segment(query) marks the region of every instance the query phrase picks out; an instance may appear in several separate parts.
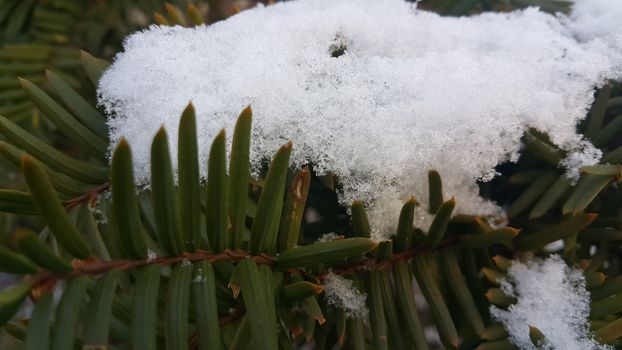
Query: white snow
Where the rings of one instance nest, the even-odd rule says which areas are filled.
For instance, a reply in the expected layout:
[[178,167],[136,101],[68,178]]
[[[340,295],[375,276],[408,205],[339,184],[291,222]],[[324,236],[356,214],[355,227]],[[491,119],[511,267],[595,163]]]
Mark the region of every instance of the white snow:
[[179,265],[180,266],[186,268],[190,267],[192,266],[192,262],[187,258],[184,257]]
[[325,297],[328,304],[344,310],[348,318],[359,318],[366,320],[369,312],[366,306],[366,293],[360,291],[354,286],[352,281],[345,278],[339,275],[330,272],[325,276],[324,283],[324,287]]
[[206,277],[203,274],[203,272],[201,268],[198,268],[196,272],[195,276],[193,279],[193,283],[202,283],[206,281]]
[[569,26],[571,26],[574,34],[583,42],[592,41],[594,45],[604,44],[611,48],[618,49],[612,53],[622,54],[622,32],[619,25],[622,14],[622,6],[619,0],[575,0],[572,13],[570,16]]
[[509,269],[507,278],[501,282],[501,287],[505,293],[517,298],[517,302],[505,310],[492,306],[491,311],[492,317],[501,322],[509,333],[510,340],[518,347],[523,350],[536,350],[529,338],[529,326],[536,327],[544,334],[548,342],[544,348],[551,349],[585,350],[608,349],[612,348],[598,344],[589,333],[589,324],[590,298],[585,286],[585,280],[581,270],[568,267],[558,255],[554,255],[546,259],[531,259],[524,262],[514,261]]
[[96,224],[99,224],[104,225],[108,223],[108,218],[106,215],[106,211],[101,209],[101,205],[100,198],[106,196],[101,194],[96,197],[95,201],[91,206],[90,202],[87,206],[88,209],[92,214]]
[[157,253],[154,251],[150,249],[148,249],[147,252],[147,262],[153,262],[157,257]]
[[316,243],[319,243],[332,241],[338,239],[342,238],[344,237],[333,232],[330,232],[323,235],[316,240]]
[[[508,13],[488,13],[470,17],[450,18],[415,9],[412,4],[397,0],[304,0],[251,9],[209,27],[188,28],[155,26],[125,38],[124,49],[99,81],[99,101],[108,113],[112,148],[124,135],[132,146],[137,184],[148,187],[151,140],[161,124],[169,131],[172,154],[177,154],[176,137],[180,113],[191,100],[197,109],[201,172],[206,174],[209,145],[221,128],[225,127],[230,138],[237,115],[250,103],[254,112],[252,163],[256,170],[289,138],[294,142],[293,168],[312,162],[317,173],[336,173],[342,186],[338,197],[344,206],[357,199],[367,204],[371,223],[377,239],[387,238],[395,227],[402,203],[413,195],[422,203],[427,203],[427,170],[437,169],[443,177],[446,197],[457,197],[456,213],[503,216],[503,210],[479,196],[476,180],[491,180],[496,164],[518,158],[522,133],[531,126],[550,134],[552,141],[570,153],[563,165],[574,175],[579,166],[596,163],[601,153],[574,131],[593,99],[593,88],[620,74],[622,60],[617,39],[622,28],[608,8],[622,9],[622,0],[580,0],[572,17],[548,15],[534,8]],[[414,223],[424,229],[429,219],[421,205]],[[331,58],[331,51],[346,45],[345,55]]]

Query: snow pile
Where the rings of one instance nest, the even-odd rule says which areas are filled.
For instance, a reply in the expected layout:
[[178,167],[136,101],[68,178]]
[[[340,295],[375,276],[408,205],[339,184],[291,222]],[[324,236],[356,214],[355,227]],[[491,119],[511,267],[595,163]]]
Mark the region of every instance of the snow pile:
[[508,271],[508,278],[502,282],[501,287],[506,294],[517,298],[517,303],[504,310],[491,306],[491,316],[501,322],[508,331],[512,342],[523,350],[536,350],[529,338],[529,326],[536,327],[544,334],[548,342],[543,348],[550,349],[579,349],[583,350],[612,349],[594,342],[589,333],[589,324],[590,298],[585,286],[585,280],[581,270],[569,268],[557,254],[545,260],[531,260],[524,263],[514,262]]
[[583,42],[595,40],[594,44],[606,44],[610,47],[617,48],[617,54],[622,53],[622,34],[619,23],[622,16],[622,6],[619,0],[575,0],[573,11],[567,24],[571,27],[574,34]]
[[354,286],[352,281],[331,272],[330,272],[325,276],[324,283],[324,287],[325,297],[328,304],[336,307],[345,311],[347,317],[352,318],[360,318],[364,320],[367,319],[369,311],[366,306],[366,294],[360,291]]
[[[251,162],[257,168],[290,138],[294,144],[293,163],[296,168],[311,162],[318,173],[333,172],[341,181],[340,201],[346,206],[356,199],[366,203],[377,238],[386,238],[395,227],[402,203],[415,194],[420,203],[427,203],[426,171],[436,168],[443,177],[446,196],[458,198],[456,212],[483,215],[503,215],[502,210],[479,196],[476,180],[491,180],[499,163],[518,159],[523,131],[532,126],[550,134],[552,141],[570,153],[564,165],[572,171],[598,161],[601,153],[574,131],[593,99],[593,88],[609,78],[618,76],[622,61],[608,28],[621,29],[615,17],[608,16],[607,6],[622,8],[620,0],[602,1],[582,0],[574,17],[552,16],[532,8],[511,13],[487,13],[472,17],[450,18],[415,9],[412,4],[397,0],[304,0],[251,9],[210,27],[189,28],[156,26],[128,37],[121,52],[99,82],[99,101],[109,115],[112,147],[125,135],[133,149],[137,184],[148,186],[151,138],[162,124],[170,133],[171,153],[177,154],[176,138],[179,116],[190,100],[197,110],[201,170],[205,176],[210,142],[223,126],[230,137],[237,115],[249,104],[255,110]],[[429,219],[421,205],[415,222],[424,228]],[[599,21],[606,17],[599,29],[590,30],[590,20]]]

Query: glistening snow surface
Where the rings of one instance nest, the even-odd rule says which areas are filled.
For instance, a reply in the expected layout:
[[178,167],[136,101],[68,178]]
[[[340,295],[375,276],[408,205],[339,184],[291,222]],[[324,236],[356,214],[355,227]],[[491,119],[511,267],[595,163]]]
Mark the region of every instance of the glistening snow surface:
[[[223,126],[230,136],[237,115],[249,104],[254,110],[252,162],[256,169],[288,139],[294,141],[293,167],[313,162],[315,171],[336,173],[343,188],[338,198],[345,206],[358,199],[367,204],[376,239],[387,238],[396,225],[401,205],[414,194],[422,204],[427,202],[427,170],[437,169],[443,177],[445,194],[457,198],[456,212],[485,215],[503,215],[501,208],[479,197],[476,179],[491,180],[499,163],[518,159],[523,131],[532,127],[549,133],[553,142],[571,153],[564,164],[573,172],[580,166],[597,162],[601,153],[574,131],[593,99],[593,88],[618,75],[622,63],[621,46],[608,31],[621,29],[608,13],[622,9],[622,1],[581,1],[571,17],[547,15],[534,8],[510,13],[488,13],[470,17],[450,18],[415,9],[412,4],[397,0],[304,0],[254,8],[211,26],[190,28],[155,26],[128,37],[110,69],[105,72],[99,84],[99,102],[108,112],[112,146],[125,136],[132,147],[138,185],[148,185],[151,141],[158,128],[163,124],[171,135],[177,135],[179,116],[190,100],[197,110],[201,169],[205,176],[210,142]],[[428,219],[423,205],[414,221],[422,227]],[[345,45],[345,53],[335,58],[330,51]],[[177,154],[177,140],[172,136],[171,153]],[[600,26],[590,30],[592,21]]]
[[548,343],[539,349],[598,350],[612,349],[611,347],[603,346],[594,341],[589,334],[589,323],[590,299],[589,294],[585,288],[585,280],[581,270],[569,268],[559,256],[555,255],[545,260],[531,260],[524,263],[514,262],[508,271],[508,278],[502,282],[501,286],[505,293],[517,298],[517,302],[510,306],[507,310],[491,307],[491,314],[493,318],[503,323],[510,336],[510,340],[522,350],[536,350],[529,337],[529,326],[535,327],[543,333]]

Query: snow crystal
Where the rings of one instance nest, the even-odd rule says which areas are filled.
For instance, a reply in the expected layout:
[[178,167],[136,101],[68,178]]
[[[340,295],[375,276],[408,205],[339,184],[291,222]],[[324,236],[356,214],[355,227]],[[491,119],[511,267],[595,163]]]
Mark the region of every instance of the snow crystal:
[[93,217],[96,224],[100,224],[104,225],[108,223],[108,218],[105,211],[102,211],[101,206],[101,200],[100,202],[101,197],[106,196],[104,195],[98,195],[95,201],[91,206],[90,202],[87,206],[88,210],[93,214]]
[[202,283],[206,281],[206,277],[203,274],[203,272],[201,268],[198,268],[196,272],[195,276],[193,280],[193,283]]
[[316,243],[319,243],[332,241],[344,237],[333,232],[330,232],[323,235],[316,240]]
[[324,283],[324,290],[326,299],[328,304],[344,310],[347,317],[354,318],[360,318],[364,320],[368,317],[368,310],[366,306],[366,293],[361,292],[354,286],[352,281],[331,272],[330,272],[325,276]]
[[[105,72],[99,84],[99,101],[109,116],[112,148],[124,136],[132,146],[137,184],[148,187],[151,138],[162,124],[169,131],[171,152],[176,155],[179,116],[190,100],[197,110],[201,172],[205,177],[210,143],[223,126],[230,137],[237,115],[249,104],[254,110],[252,161],[256,171],[288,138],[294,142],[293,167],[311,163],[318,174],[332,172],[340,178],[339,200],[345,206],[358,199],[366,203],[377,239],[384,239],[394,230],[402,203],[415,194],[421,203],[427,203],[426,171],[436,168],[443,177],[446,195],[458,198],[456,213],[502,216],[502,209],[480,197],[476,180],[489,180],[495,176],[495,165],[518,158],[523,132],[530,127],[549,133],[552,141],[570,154],[563,163],[575,176],[577,167],[596,163],[601,153],[574,131],[593,99],[593,88],[618,75],[622,60],[613,31],[621,32],[616,17],[609,16],[608,7],[621,8],[619,0],[580,0],[577,14],[552,16],[534,8],[508,13],[486,13],[471,17],[451,18],[416,9],[411,3],[395,0],[310,0],[287,2],[248,10],[214,25],[191,28],[156,26],[128,37],[110,69]],[[429,219],[421,205],[415,222],[424,228]]]
[[536,350],[529,338],[529,327],[533,326],[540,330],[545,336],[548,342],[544,348],[551,349],[579,349],[584,350],[611,349],[596,343],[589,334],[589,326],[590,298],[585,286],[585,281],[582,271],[568,267],[558,255],[554,255],[545,260],[534,259],[523,262],[513,262],[508,271],[508,277],[501,282],[501,287],[506,294],[517,298],[517,302],[505,310],[492,306],[491,313],[493,318],[503,323],[510,335],[510,340],[522,350]]
[[157,257],[157,253],[154,251],[150,249],[148,249],[147,252],[147,261],[149,262],[153,262]]
[[[572,13],[568,24],[572,29],[573,33],[583,42],[592,41],[592,45],[604,45],[614,49],[611,53],[618,56],[622,53],[622,32],[619,24],[622,17],[622,3],[618,0],[575,0]],[[619,76],[611,76],[611,78],[619,78]]]
[[184,267],[182,268],[187,268],[192,266],[192,264],[190,260],[188,258],[184,257],[181,262],[179,266]]

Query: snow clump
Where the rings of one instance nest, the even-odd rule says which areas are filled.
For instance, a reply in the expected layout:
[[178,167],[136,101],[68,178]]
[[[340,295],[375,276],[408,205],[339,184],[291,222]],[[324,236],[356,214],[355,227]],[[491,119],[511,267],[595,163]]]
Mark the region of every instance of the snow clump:
[[333,232],[330,232],[323,235],[316,240],[316,243],[330,242],[331,241],[342,238],[344,237]]
[[328,304],[336,307],[345,311],[346,316],[350,318],[359,318],[366,320],[369,312],[366,305],[366,293],[360,291],[353,285],[353,281],[347,279],[330,271],[325,277],[324,282],[324,287],[325,297]]
[[584,275],[581,270],[568,267],[558,255],[554,255],[546,259],[533,259],[523,262],[514,262],[509,269],[507,278],[501,282],[501,287],[505,294],[516,298],[517,302],[505,310],[492,306],[491,311],[492,317],[501,322],[509,333],[509,339],[519,348],[523,350],[537,350],[529,338],[529,326],[535,327],[543,333],[546,339],[546,344],[542,344],[544,349],[604,350],[612,348],[598,344],[590,335],[589,330],[590,296],[586,288]]
[[[502,217],[504,212],[497,205],[480,197],[476,180],[491,180],[499,163],[518,160],[523,133],[531,127],[550,134],[551,141],[569,153],[563,164],[575,176],[580,166],[597,163],[602,153],[576,132],[577,123],[584,118],[593,98],[594,88],[619,75],[622,64],[619,17],[610,14],[622,8],[622,0],[579,0],[572,15],[550,15],[533,8],[507,13],[486,13],[469,17],[446,17],[420,10],[403,0],[308,0],[279,3],[266,7],[259,6],[213,25],[190,28],[154,26],[125,38],[124,48],[101,79],[98,90],[99,102],[109,116],[111,148],[124,136],[132,147],[137,185],[148,186],[151,139],[162,124],[170,135],[177,135],[180,114],[191,100],[197,111],[201,172],[205,177],[210,143],[221,128],[225,127],[230,138],[237,115],[249,104],[254,110],[251,162],[257,171],[287,139],[294,141],[293,168],[312,163],[317,174],[334,173],[340,179],[339,201],[345,206],[358,199],[366,203],[376,239],[385,239],[394,231],[402,203],[413,195],[422,203],[427,203],[427,172],[434,168],[443,176],[445,196],[458,198],[455,212]],[[417,209],[416,224],[425,229],[430,220],[424,204]],[[171,154],[177,154],[177,137],[170,136]]]

